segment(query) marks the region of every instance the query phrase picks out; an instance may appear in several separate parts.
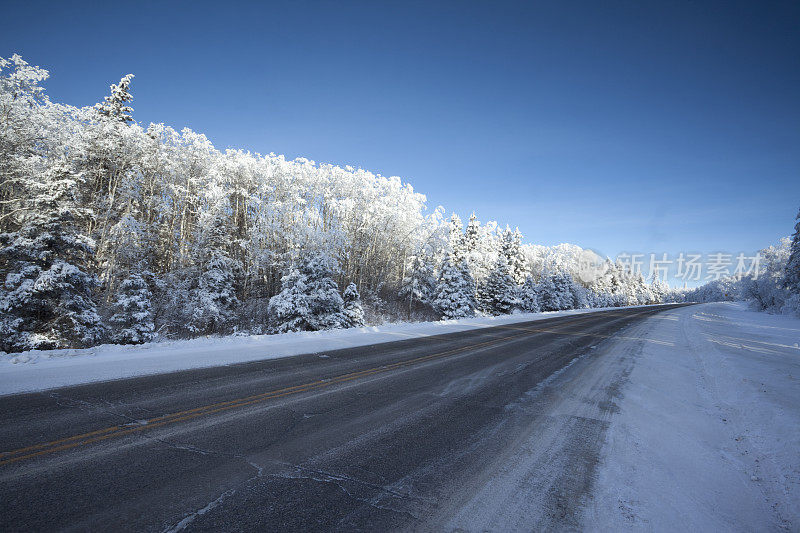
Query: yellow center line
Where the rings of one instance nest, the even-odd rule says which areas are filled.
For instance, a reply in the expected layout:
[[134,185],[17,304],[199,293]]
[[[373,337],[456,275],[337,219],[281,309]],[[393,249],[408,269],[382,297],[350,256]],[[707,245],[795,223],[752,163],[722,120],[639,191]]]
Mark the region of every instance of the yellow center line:
[[[416,358],[392,363],[311,382],[239,398],[163,415],[142,421],[139,425],[124,424],[112,426],[52,441],[37,444],[5,452],[0,452],[0,457],[7,457],[0,461],[0,466],[116,437],[220,412],[298,393],[310,391],[393,370],[411,365],[497,344],[536,333],[545,333],[610,338],[606,335],[582,334],[542,328],[525,328],[499,325],[492,327],[521,331],[525,333],[487,341]],[[593,313],[587,313],[566,322],[560,326],[572,326],[592,318]],[[637,316],[642,313],[637,313],[629,316]],[[607,316],[613,313],[603,313]],[[615,316],[621,314],[614,312]]]

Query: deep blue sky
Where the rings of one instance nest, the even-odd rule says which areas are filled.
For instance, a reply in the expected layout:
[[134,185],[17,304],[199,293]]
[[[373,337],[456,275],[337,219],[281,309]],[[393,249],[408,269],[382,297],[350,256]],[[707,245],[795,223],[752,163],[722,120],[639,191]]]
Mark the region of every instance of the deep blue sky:
[[199,2],[109,3],[5,1],[0,57],[17,53],[52,72],[47,87],[52,99],[83,106],[100,100],[123,74],[134,72],[134,117],[145,124],[154,121],[204,132],[219,148],[234,147],[362,167],[386,175],[399,175],[428,197],[431,208],[439,204],[466,217],[474,209],[480,218],[518,225],[529,241],[544,244],[572,242],[613,256],[620,252],[754,251],[791,232],[800,199],[800,2],[588,2],[508,3],[368,2],[206,3]]

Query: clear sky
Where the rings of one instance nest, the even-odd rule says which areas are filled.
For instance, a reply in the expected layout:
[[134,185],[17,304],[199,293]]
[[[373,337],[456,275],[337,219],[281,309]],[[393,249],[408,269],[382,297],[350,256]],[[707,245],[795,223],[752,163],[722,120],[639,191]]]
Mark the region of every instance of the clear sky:
[[428,196],[431,209],[439,204],[466,217],[473,209],[481,219],[518,225],[528,241],[550,245],[568,241],[613,256],[621,252],[754,251],[791,232],[800,202],[800,2],[452,2],[169,2],[20,2],[4,1],[0,57],[17,53],[52,72],[47,87],[52,99],[83,106],[99,101],[122,75],[133,72],[134,116],[140,123],[163,122],[177,128],[187,126],[206,134],[219,148],[233,147],[361,167],[387,175],[398,175]]

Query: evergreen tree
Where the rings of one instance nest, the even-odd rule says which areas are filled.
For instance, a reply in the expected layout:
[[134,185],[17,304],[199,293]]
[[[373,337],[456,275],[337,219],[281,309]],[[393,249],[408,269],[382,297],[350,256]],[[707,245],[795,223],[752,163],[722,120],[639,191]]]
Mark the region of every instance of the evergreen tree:
[[113,84],[110,86],[111,92],[110,96],[104,97],[104,102],[95,105],[96,111],[102,116],[118,120],[125,124],[127,124],[133,121],[131,114],[134,110],[128,104],[133,98],[129,91],[131,81],[135,75],[129,74],[122,78],[118,84]]
[[483,311],[496,316],[511,313],[514,309],[519,307],[519,302],[517,296],[517,287],[511,277],[509,271],[508,266],[504,257],[499,256],[494,269],[482,284],[480,284],[478,294],[478,301]]
[[520,306],[525,312],[536,313],[541,311],[537,294],[537,285],[532,276],[527,276],[520,290]]
[[471,280],[465,279],[463,261],[458,265],[454,264],[452,258],[449,254],[442,263],[434,292],[433,304],[444,320],[474,316],[475,310],[475,303],[473,293],[473,286]]
[[462,232],[463,225],[459,216],[454,213],[451,217],[448,230],[449,230],[448,239],[449,249],[455,264],[459,264],[466,256],[466,251],[464,245],[464,236]]
[[787,289],[796,295],[800,295],[800,211],[796,218],[795,230],[791,238],[791,242],[789,250],[789,257],[785,269],[785,279],[784,284]]
[[28,196],[27,207],[17,231],[0,235],[0,271],[6,273],[5,282],[0,291],[0,343],[4,351],[18,351],[28,349],[47,349],[90,346],[99,340],[104,332],[94,301],[94,290],[100,282],[91,272],[94,251],[93,240],[81,233],[78,222],[91,216],[90,212],[77,206],[75,200],[81,179],[69,169],[67,164],[60,162],[44,173],[42,181],[28,179],[25,184]]
[[473,212],[470,217],[466,228],[463,242],[466,254],[468,255],[477,251],[480,243],[480,224],[474,212]]
[[112,329],[111,340],[116,343],[123,344],[137,344],[151,341],[155,336],[151,299],[151,293],[143,277],[137,273],[133,273],[120,284],[113,307],[115,312],[109,321]]
[[227,249],[227,226],[223,217],[217,213],[203,241],[202,268],[196,287],[190,292],[188,330],[196,334],[222,333],[230,330],[239,304],[236,292],[236,280],[241,268],[229,255]]
[[336,269],[331,258],[323,254],[318,254],[302,261],[282,278],[282,291],[270,299],[268,310],[273,331],[279,333],[294,331],[315,331],[342,327],[346,322],[344,311],[344,302],[333,279]]
[[575,307],[572,278],[566,272],[544,272],[540,281],[537,287],[537,297],[542,311],[555,311],[571,309]]
[[343,312],[345,319],[344,321],[345,327],[361,327],[365,325],[364,311],[363,310],[359,293],[355,284],[351,282],[346,288],[343,294]]
[[399,297],[408,299],[409,311],[409,317],[415,301],[424,304],[429,304],[431,296],[433,292],[436,281],[432,269],[421,255],[416,255],[411,258],[410,265],[402,282],[399,293]]
[[507,226],[506,229],[500,236],[501,252],[507,263],[512,280],[519,285],[524,282],[526,272],[525,257],[522,248],[522,236],[517,227],[513,232]]

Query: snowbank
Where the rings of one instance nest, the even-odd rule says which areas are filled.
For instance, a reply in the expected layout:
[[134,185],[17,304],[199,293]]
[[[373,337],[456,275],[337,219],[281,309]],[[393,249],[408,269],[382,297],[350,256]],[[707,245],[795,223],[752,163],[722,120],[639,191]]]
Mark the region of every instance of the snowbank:
[[[783,530],[797,531],[800,526],[800,319],[748,311],[742,303],[716,303],[669,310],[632,327],[628,336],[669,339],[675,346],[643,343],[608,431],[602,460],[597,475],[594,494],[585,512],[584,529],[599,531],[641,530],[670,531],[750,531]],[[609,349],[621,351],[624,346],[618,341]]]
[[215,337],[134,345],[103,345],[88,349],[66,350],[30,351],[0,356],[0,395],[42,390],[84,383],[116,379],[275,358],[340,349],[462,331],[484,327],[599,311],[605,309],[583,309],[557,312],[516,314],[498,317],[489,317],[417,323],[397,323],[380,326],[336,330],[268,335]]

